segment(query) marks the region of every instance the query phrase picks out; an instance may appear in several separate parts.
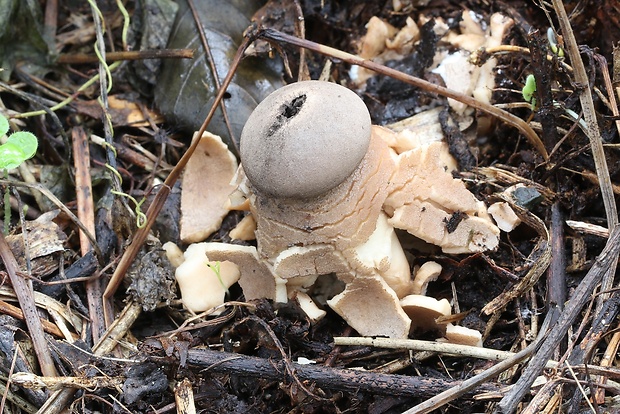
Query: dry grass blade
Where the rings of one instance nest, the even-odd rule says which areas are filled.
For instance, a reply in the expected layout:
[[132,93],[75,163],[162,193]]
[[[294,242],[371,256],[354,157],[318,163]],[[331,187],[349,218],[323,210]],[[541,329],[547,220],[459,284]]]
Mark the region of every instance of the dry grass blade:
[[[79,127],[75,127],[72,132],[72,139],[75,171],[76,191],[76,196],[78,208],[77,213],[79,219],[87,228],[91,234],[95,235],[95,216],[91,177],[90,174],[90,156],[89,141],[85,131]],[[96,279],[86,283],[87,300],[89,309],[89,315],[92,322],[92,335],[95,343],[99,338],[104,329],[104,319],[103,304],[101,300],[101,279]],[[80,241],[80,246],[82,255],[87,254],[92,248],[91,242],[84,232],[80,231],[79,235]]]

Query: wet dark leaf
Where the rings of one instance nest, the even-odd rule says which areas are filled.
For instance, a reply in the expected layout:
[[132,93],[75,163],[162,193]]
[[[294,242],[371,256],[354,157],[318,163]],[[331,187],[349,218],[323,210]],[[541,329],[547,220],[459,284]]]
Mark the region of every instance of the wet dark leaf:
[[28,62],[31,71],[33,67],[46,65],[48,58],[48,53],[53,49],[51,40],[45,36],[41,22],[43,21],[40,5],[38,1],[30,0],[0,0],[0,38],[0,66],[4,69],[0,74],[2,80],[7,81],[13,68],[20,62]]
[[126,404],[133,405],[144,408],[151,404],[161,401],[164,393],[168,387],[168,380],[161,368],[151,363],[146,363],[128,367],[126,371],[127,378],[123,386],[123,399]]
[[[145,50],[165,48],[178,7],[174,1],[170,0],[143,0],[137,3],[137,8],[132,19],[132,29],[134,34],[138,37],[137,42],[139,50]],[[156,75],[161,65],[161,60],[157,59],[136,60],[132,65],[135,75],[145,83],[144,88],[151,87],[149,94],[147,90],[142,91],[149,95],[152,95],[152,85],[156,85]]]
[[[163,114],[184,129],[194,131],[199,128],[212,105],[217,90],[191,11],[183,0],[179,5],[179,9],[169,42],[168,47],[193,49],[197,51],[193,60],[169,61],[164,62],[155,93],[155,100]],[[244,31],[250,24],[251,15],[262,5],[257,1],[204,0],[194,2],[200,17],[220,79],[225,78]],[[234,135],[238,140],[245,121],[255,107],[262,99],[281,85],[278,70],[273,68],[275,62],[255,57],[249,57],[244,60],[230,86],[224,99]],[[218,110],[208,129],[212,133],[219,135],[230,145],[230,139],[221,110]]]

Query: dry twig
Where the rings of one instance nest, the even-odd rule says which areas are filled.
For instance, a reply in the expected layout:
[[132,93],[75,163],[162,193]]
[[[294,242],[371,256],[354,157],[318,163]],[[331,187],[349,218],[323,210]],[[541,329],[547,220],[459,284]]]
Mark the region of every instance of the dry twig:
[[[434,394],[438,390],[445,390],[462,383],[458,381],[447,381],[422,377],[380,374],[354,370],[330,368],[321,366],[292,363],[292,367],[298,379],[305,383],[312,382],[318,386],[333,390],[342,390],[354,392],[362,391],[382,395],[420,397],[424,398]],[[264,379],[291,380],[284,373],[288,372],[284,361],[268,360],[261,358],[204,349],[192,349],[188,351],[187,362],[197,366],[204,367],[203,372],[206,376],[210,372],[240,375]],[[489,391],[494,392],[498,390],[494,384],[483,384],[476,391]]]

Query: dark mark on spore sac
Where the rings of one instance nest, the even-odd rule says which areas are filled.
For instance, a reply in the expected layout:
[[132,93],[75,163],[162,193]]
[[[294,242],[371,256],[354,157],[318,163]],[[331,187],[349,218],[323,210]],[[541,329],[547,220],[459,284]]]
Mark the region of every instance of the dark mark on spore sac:
[[280,108],[281,113],[277,116],[276,120],[270,127],[267,133],[267,136],[271,136],[277,132],[286,122],[288,120],[292,118],[298,114],[306,100],[308,97],[304,94],[295,98],[289,103],[283,104]]

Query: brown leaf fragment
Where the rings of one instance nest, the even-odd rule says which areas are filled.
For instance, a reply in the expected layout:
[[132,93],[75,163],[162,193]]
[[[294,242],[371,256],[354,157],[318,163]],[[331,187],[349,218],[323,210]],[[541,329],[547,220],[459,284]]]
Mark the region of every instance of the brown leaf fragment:
[[[111,122],[115,126],[150,127],[147,117],[156,123],[162,123],[163,119],[162,115],[152,110],[147,109],[137,103],[115,96],[108,96],[108,112],[111,118]],[[103,115],[103,111],[99,100],[91,100],[89,101],[77,101],[73,104],[79,113],[87,115],[95,119],[101,119]]]
[[27,253],[24,244],[24,237],[22,233],[7,236],[7,242],[16,259],[21,270],[25,271],[27,258],[31,259],[31,271],[33,275],[40,276],[44,276],[53,273],[58,267],[58,259],[51,255],[56,252],[60,252],[64,250],[63,242],[66,238],[65,234],[61,231],[56,223],[52,221],[58,214],[58,211],[53,211],[42,215],[34,221],[29,221],[26,223],[27,237]]

